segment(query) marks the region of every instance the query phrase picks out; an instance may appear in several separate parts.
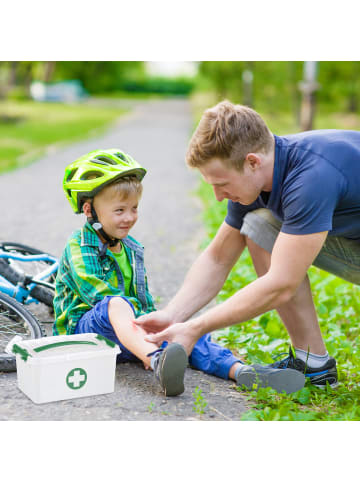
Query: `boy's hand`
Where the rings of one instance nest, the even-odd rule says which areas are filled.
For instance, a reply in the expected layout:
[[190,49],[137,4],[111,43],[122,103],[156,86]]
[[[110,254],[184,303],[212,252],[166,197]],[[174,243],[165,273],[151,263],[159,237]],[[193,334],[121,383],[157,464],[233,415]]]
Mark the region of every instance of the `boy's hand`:
[[173,322],[169,315],[163,310],[158,310],[160,311],[155,311],[145,315],[143,315],[134,320],[135,324],[141,327],[148,333],[157,333],[162,331],[168,327],[173,324]]

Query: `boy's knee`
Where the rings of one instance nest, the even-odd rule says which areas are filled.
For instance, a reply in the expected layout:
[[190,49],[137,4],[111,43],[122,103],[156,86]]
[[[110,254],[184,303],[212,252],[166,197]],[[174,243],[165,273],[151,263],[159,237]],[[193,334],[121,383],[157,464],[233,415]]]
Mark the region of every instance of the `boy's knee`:
[[119,315],[120,314],[124,316],[128,316],[132,318],[134,317],[134,312],[130,303],[123,299],[122,297],[118,296],[114,296],[109,299],[108,306],[108,313],[110,318],[113,314]]

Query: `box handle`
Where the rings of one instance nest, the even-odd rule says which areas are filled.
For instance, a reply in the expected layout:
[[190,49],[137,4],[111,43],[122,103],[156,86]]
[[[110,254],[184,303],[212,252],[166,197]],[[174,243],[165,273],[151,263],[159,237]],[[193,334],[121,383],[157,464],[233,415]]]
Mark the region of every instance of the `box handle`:
[[97,334],[96,337],[98,340],[103,341],[109,346],[113,348],[116,346],[116,343],[103,336],[99,334]]
[[12,346],[12,351],[16,356],[16,354],[20,354],[21,355],[21,359],[26,362],[28,358],[32,356],[27,350],[14,343]]
[[32,349],[34,350],[32,351],[39,352],[50,349],[60,347],[58,346],[77,345],[84,344],[89,345],[93,345],[97,346],[98,345],[94,342],[86,341],[67,341],[63,342],[59,342],[45,345]]

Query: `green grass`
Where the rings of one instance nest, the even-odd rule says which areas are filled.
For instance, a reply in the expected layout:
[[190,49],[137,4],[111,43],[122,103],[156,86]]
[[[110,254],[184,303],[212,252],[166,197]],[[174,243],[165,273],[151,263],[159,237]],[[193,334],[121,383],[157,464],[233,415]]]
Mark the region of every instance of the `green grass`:
[[124,109],[97,107],[84,104],[69,105],[54,103],[38,103],[30,101],[8,101],[0,103],[0,173],[17,167],[32,161],[42,155],[49,146],[68,143],[82,139],[100,132],[119,116],[124,113]]
[[[358,342],[360,335],[359,317],[360,313],[360,288],[312,266],[309,273],[315,303],[322,332],[329,354],[335,357],[338,363],[339,387],[333,390],[328,387],[325,391],[317,389],[308,384],[300,391],[291,395],[279,394],[269,388],[245,394],[254,407],[244,414],[242,420],[360,420],[360,353],[358,349]],[[230,348],[246,362],[266,364],[274,361],[274,357],[283,352],[288,352],[289,344],[289,337],[276,311],[271,311],[248,322],[216,331],[213,336],[223,345]],[[218,203],[214,197],[211,187],[201,181],[198,192],[204,207],[203,215],[207,233],[202,248],[210,242],[226,214],[226,202]],[[218,303],[223,301],[257,277],[247,249],[235,265],[217,298]],[[359,129],[360,125],[354,126],[355,121],[352,116],[339,115],[335,114],[317,118],[317,125],[329,128]],[[280,115],[267,117],[271,131],[277,134],[295,132],[297,128],[292,124],[291,115]]]

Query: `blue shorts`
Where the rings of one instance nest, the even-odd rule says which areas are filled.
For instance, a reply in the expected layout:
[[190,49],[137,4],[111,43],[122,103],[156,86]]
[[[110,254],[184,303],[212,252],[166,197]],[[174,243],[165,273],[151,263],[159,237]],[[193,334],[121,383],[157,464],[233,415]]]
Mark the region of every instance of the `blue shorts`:
[[[190,365],[194,368],[213,375],[226,379],[228,379],[229,370],[233,364],[241,361],[233,355],[231,351],[211,341],[211,334],[206,334],[198,340],[189,358]],[[91,309],[82,316],[76,327],[75,334],[86,333],[98,333],[116,343],[120,346],[121,352],[118,356],[117,362],[140,362],[140,360],[125,347],[117,337],[109,320],[108,313],[108,306],[111,296],[107,296],[99,302]]]

